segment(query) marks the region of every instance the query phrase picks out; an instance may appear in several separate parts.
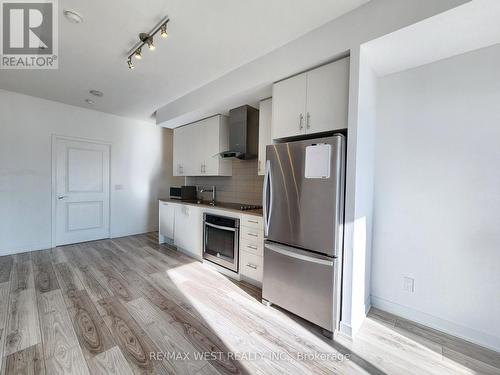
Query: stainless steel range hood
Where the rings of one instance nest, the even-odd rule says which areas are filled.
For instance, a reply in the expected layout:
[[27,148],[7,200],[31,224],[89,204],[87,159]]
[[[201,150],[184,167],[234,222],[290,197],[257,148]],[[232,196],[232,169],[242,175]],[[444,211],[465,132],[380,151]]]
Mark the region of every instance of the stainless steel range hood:
[[223,158],[251,159],[256,157],[258,152],[259,113],[258,109],[245,105],[240,107],[230,110],[229,115],[229,150],[220,153],[219,156]]

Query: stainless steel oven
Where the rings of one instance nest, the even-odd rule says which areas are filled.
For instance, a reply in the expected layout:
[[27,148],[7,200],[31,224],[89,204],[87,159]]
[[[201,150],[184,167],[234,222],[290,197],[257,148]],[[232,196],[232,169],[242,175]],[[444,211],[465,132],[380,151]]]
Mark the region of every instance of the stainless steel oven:
[[208,213],[204,213],[204,231],[203,254],[203,258],[237,273],[238,271],[239,237],[239,232],[240,220],[236,218],[221,216]]

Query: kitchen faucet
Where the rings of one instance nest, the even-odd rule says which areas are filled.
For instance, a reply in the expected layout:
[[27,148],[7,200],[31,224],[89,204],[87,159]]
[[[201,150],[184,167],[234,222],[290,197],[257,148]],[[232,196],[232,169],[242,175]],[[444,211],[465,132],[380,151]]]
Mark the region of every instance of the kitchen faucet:
[[212,194],[212,199],[209,203],[209,205],[215,206],[216,204],[216,186],[212,186],[211,188],[202,187],[199,191],[201,193],[211,192]]

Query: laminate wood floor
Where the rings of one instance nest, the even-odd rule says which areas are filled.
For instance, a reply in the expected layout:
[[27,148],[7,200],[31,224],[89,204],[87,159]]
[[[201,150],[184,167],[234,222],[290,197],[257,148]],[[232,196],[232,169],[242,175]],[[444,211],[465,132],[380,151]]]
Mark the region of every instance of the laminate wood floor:
[[372,310],[353,342],[338,336],[333,342],[321,336],[319,330],[302,320],[275,307],[265,307],[260,302],[260,290],[249,285],[232,281],[202,264],[166,246],[157,244],[157,233],[79,244],[0,258],[0,374],[272,374],[500,374],[500,354],[377,310]]

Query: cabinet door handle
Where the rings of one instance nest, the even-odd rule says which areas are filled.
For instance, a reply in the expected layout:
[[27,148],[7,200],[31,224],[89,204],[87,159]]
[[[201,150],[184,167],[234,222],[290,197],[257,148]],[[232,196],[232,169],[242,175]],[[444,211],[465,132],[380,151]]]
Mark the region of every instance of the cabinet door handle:
[[254,233],[249,232],[247,233],[249,236],[258,237],[258,235]]
[[248,267],[256,270],[258,267],[256,265],[249,263],[248,262],[246,266]]
[[203,164],[201,164],[200,167],[200,173],[203,173]]
[[302,113],[300,113],[299,118],[299,129],[302,130],[303,128],[303,119],[304,117]]
[[259,222],[255,220],[248,220],[249,224],[250,223],[258,224]]
[[310,114],[311,113],[307,112],[306,119],[306,128],[309,129],[310,129]]
[[257,250],[258,249],[257,246],[249,245],[247,245],[247,248],[254,249],[252,250]]

